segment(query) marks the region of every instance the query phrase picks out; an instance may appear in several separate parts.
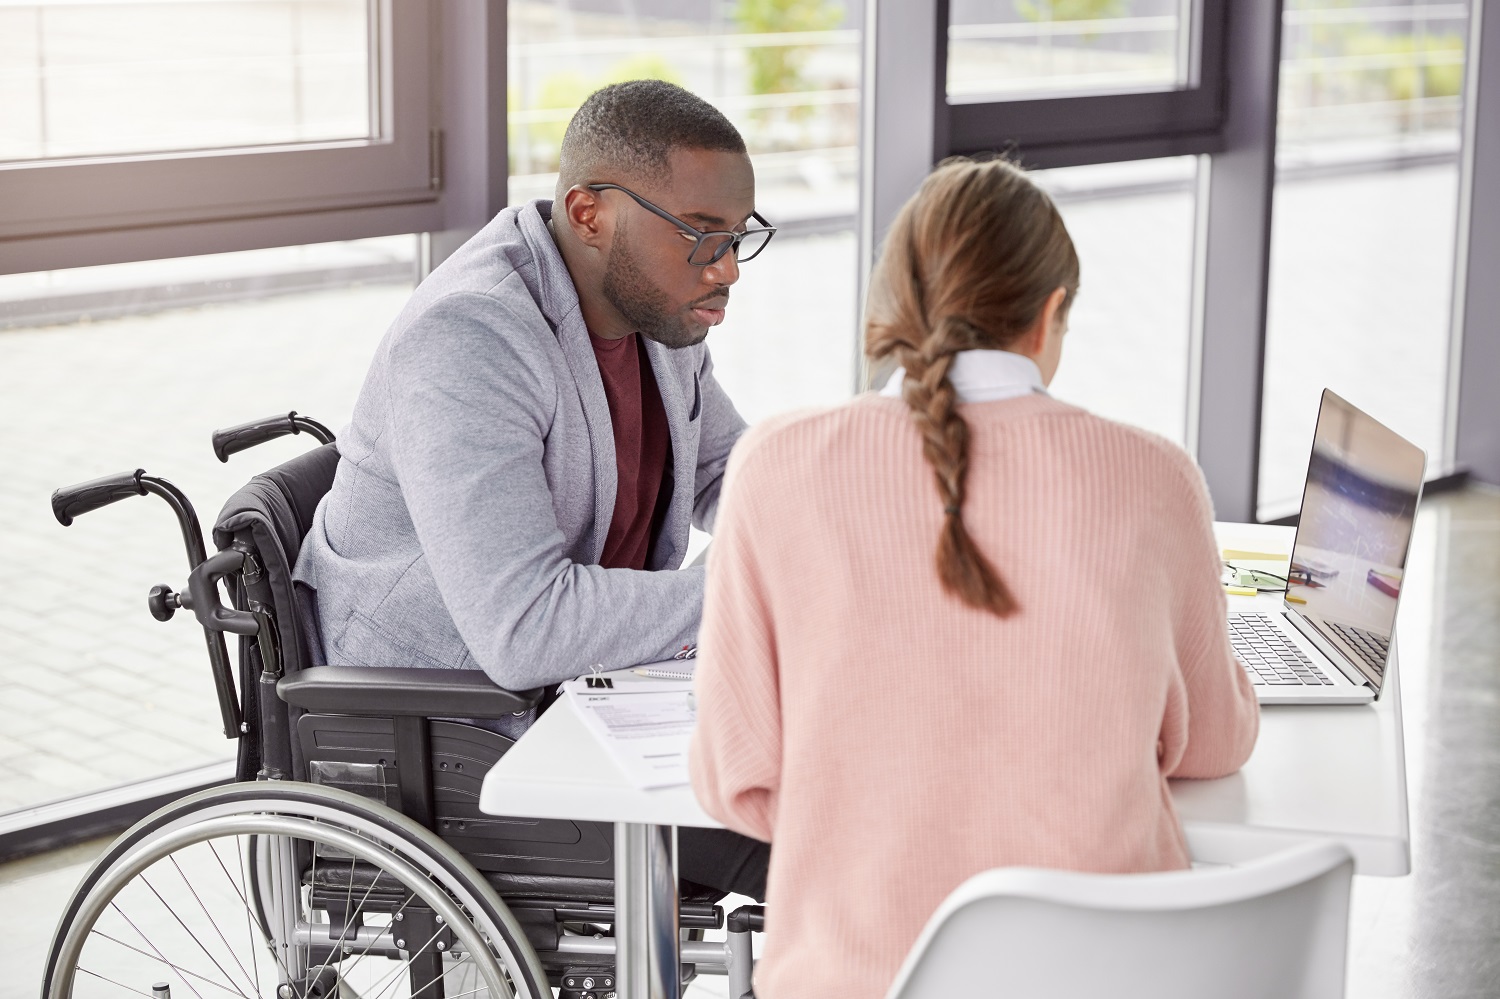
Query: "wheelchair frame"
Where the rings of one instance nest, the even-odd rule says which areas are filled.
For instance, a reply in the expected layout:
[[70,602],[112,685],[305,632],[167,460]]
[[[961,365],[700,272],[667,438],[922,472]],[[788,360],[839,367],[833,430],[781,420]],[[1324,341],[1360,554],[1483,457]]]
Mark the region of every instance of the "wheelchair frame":
[[[536,706],[543,691],[504,691],[475,669],[310,666],[307,607],[298,604],[285,551],[260,551],[294,529],[299,544],[310,523],[282,524],[258,537],[229,507],[262,479],[280,489],[291,516],[301,519],[285,482],[271,481],[276,472],[325,465],[335,442],[328,427],[292,412],[214,432],[211,443],[218,460],[284,435],[307,433],[323,446],[256,477],[230,501],[214,530],[217,552],[208,556],[196,512],[181,489],[140,469],[56,490],[51,503],[59,523],[134,495],[157,494],[177,517],[190,564],[185,593],[152,586],[147,607],[160,622],[188,609],[202,626],[225,736],[239,741],[237,783],[180,799],[143,820],[116,840],[86,876],[59,923],[43,985],[43,999],[72,995],[75,960],[118,892],[181,848],[206,842],[255,923],[276,960],[277,999],[315,999],[351,990],[341,969],[353,949],[407,960],[410,996],[444,999],[446,968],[471,961],[491,995],[551,996],[551,985],[563,985],[565,996],[606,996],[610,982],[599,973],[564,977],[570,967],[596,968],[614,962],[614,940],[601,932],[615,914],[594,885],[583,898],[568,893],[581,879],[524,872],[511,878],[486,859],[494,885],[449,838],[463,844],[464,820],[439,820],[434,807],[434,774],[448,780],[449,762],[434,760],[434,734],[464,740],[463,726],[434,718],[496,719]],[[723,908],[700,899],[681,904],[684,972],[729,975],[732,996],[748,995],[753,964],[749,933],[763,928],[763,908],[746,905],[730,915],[726,942],[696,940],[703,930],[725,926]],[[309,758],[327,719],[346,741],[380,746],[378,764]],[[241,866],[238,884],[213,843],[232,836]],[[239,636],[238,693],[223,635]],[[485,731],[491,757],[509,741]],[[292,779],[323,773],[335,786]],[[470,746],[456,752],[456,760],[474,761]],[[221,584],[230,587],[231,606],[221,602]],[[385,777],[396,774],[395,796]]]

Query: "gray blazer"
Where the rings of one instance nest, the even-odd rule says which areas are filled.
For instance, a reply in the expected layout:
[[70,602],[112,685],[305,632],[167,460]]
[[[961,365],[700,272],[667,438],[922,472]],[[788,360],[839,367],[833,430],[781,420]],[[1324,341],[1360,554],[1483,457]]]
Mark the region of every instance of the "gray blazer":
[[[695,637],[702,609],[704,568],[639,572],[598,566],[616,498],[617,469],[607,401],[574,286],[546,224],[552,203],[542,199],[501,213],[422,282],[379,345],[349,425],[339,437],[340,460],[332,490],[321,502],[297,564],[297,577],[315,590],[325,662],[481,668],[502,687],[520,690],[577,676],[597,662],[610,669],[663,659]],[[716,381],[706,344],[674,351],[648,340],[647,351],[670,428],[669,504],[648,570],[677,569],[685,555],[690,523],[711,530],[728,453],[746,425]]]

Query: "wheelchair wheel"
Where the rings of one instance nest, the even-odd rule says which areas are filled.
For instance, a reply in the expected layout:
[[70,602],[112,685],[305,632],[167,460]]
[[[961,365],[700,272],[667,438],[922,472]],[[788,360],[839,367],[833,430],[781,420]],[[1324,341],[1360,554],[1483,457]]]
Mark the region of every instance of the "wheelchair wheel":
[[275,999],[437,999],[476,996],[551,999],[547,976],[514,916],[474,868],[430,831],[378,803],[340,790],[293,782],[258,782],[211,789],[167,805],[122,835],[91,868],[67,907],[55,934],[43,982],[42,999],[135,993],[151,996],[157,983],[167,983],[180,999],[233,997]]

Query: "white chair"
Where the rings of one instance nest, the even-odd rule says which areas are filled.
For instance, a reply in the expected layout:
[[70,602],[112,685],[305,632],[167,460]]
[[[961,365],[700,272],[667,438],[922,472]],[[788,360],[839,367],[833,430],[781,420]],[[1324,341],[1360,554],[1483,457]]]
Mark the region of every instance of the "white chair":
[[949,895],[926,925],[888,993],[888,999],[946,999],[963,996],[993,996],[1017,999],[1333,999],[1344,996],[1348,909],[1353,860],[1339,843],[1318,842],[1297,846],[1239,867],[1136,875],[1104,875],[1024,868],[995,869],[973,876]]

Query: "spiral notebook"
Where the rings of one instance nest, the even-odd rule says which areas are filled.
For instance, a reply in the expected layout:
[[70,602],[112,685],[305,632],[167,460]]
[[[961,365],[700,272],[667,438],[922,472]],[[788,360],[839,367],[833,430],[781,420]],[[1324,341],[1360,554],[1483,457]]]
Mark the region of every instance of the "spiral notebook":
[[672,680],[692,680],[694,675],[695,659],[670,660],[636,668],[632,670],[635,675],[657,679]]

